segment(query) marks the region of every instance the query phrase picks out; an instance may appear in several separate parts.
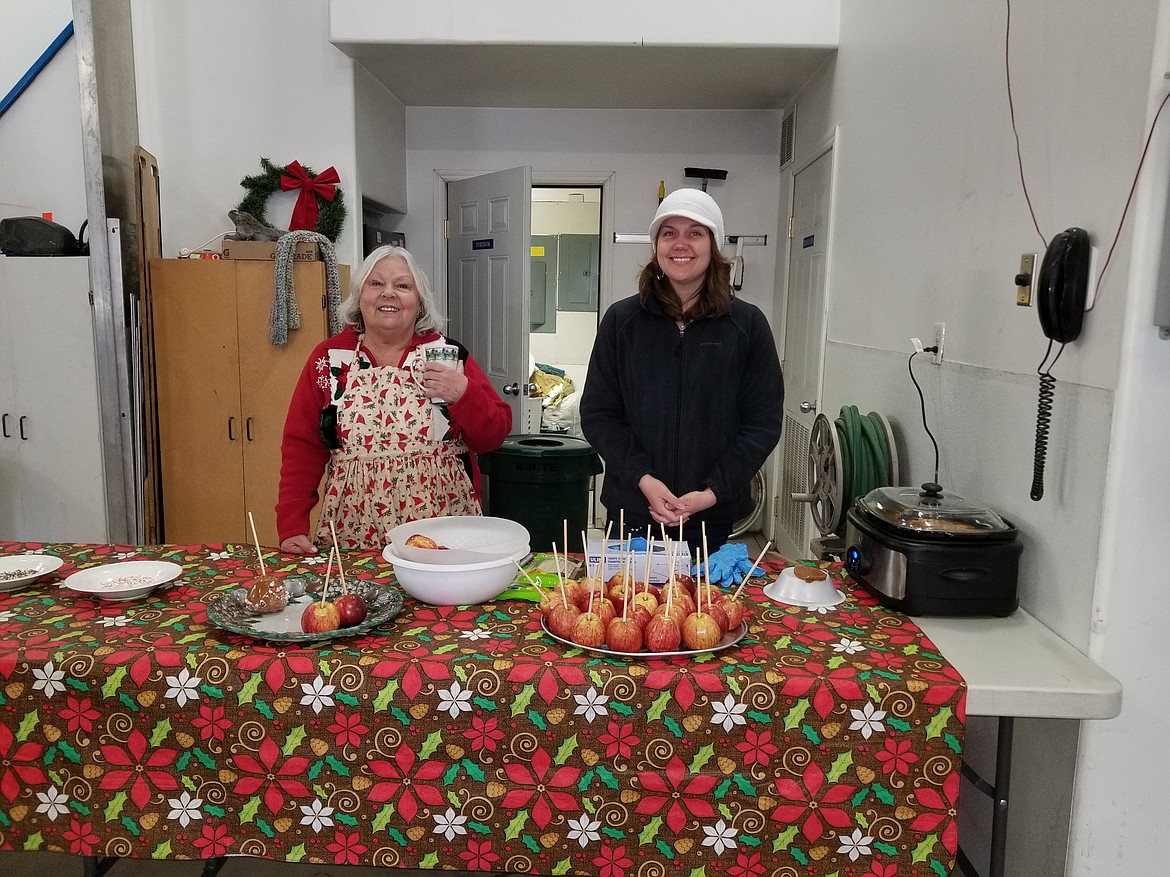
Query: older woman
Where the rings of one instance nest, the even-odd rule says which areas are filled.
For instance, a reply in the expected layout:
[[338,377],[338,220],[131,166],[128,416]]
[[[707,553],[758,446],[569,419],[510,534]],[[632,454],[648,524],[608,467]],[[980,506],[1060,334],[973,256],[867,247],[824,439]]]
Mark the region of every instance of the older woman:
[[636,530],[653,521],[670,527],[683,523],[684,539],[698,547],[704,521],[712,552],[726,541],[736,520],[751,510],[750,482],[778,442],[782,426],[783,382],[773,337],[765,317],[757,307],[734,297],[729,280],[730,263],[718,250],[724,240],[724,220],[719,206],[706,192],[684,187],[664,198],[648,230],[655,253],[639,275],[638,294],[614,303],[601,320],[591,357],[580,407],[583,433],[606,463],[602,497],[610,521],[621,518]]
[[[480,514],[478,467],[474,455],[498,448],[511,428],[511,411],[465,348],[437,332],[441,320],[427,279],[408,250],[385,245],[370,253],[354,276],[351,291],[341,308],[347,328],[318,345],[305,365],[291,401],[284,430],[279,495],[276,510],[281,551],[298,554],[316,552],[318,543],[329,538],[331,522],[343,547],[380,547],[387,529],[403,522],[444,514]],[[426,349],[445,345],[459,348],[456,368],[427,360]],[[323,506],[314,540],[309,516],[318,499],[318,486],[327,470]]]

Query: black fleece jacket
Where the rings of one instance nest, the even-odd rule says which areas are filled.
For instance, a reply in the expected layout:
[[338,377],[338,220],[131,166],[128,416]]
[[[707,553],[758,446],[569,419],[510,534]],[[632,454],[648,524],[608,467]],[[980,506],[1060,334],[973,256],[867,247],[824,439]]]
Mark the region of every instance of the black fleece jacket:
[[751,511],[750,481],[779,441],[783,413],[783,381],[772,333],[762,312],[754,305],[735,299],[722,317],[694,322],[681,331],[652,298],[644,307],[636,295],[613,304],[600,321],[579,408],[584,435],[606,463],[602,500],[612,520],[623,510],[628,525],[637,529],[651,522],[646,499],[638,487],[639,478],[648,473],[664,482],[676,496],[710,487],[717,498],[716,505],[695,517],[713,523],[733,522]]

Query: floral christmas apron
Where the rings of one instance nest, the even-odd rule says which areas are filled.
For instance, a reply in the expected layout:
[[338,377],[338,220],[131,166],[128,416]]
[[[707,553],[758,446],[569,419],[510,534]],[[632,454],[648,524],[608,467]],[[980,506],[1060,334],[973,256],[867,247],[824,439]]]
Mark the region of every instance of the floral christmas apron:
[[352,548],[377,548],[385,544],[387,530],[401,523],[439,515],[480,515],[481,508],[460,455],[468,451],[462,441],[445,440],[447,417],[423,393],[408,362],[407,367],[385,366],[358,368],[362,354],[356,351],[338,404],[337,427],[341,448],[332,452],[317,536],[319,544],[331,544],[330,520],[336,528],[339,545]]

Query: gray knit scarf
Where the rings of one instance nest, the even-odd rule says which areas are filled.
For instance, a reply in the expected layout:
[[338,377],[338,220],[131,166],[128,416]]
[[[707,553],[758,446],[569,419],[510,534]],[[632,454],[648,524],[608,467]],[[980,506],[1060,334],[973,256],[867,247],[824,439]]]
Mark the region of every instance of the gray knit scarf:
[[295,230],[282,235],[277,242],[275,265],[276,282],[274,296],[270,312],[270,341],[275,345],[283,346],[287,342],[289,329],[300,329],[301,317],[294,290],[294,265],[293,252],[296,243],[303,241],[316,242],[319,246],[326,269],[326,283],[327,317],[330,336],[339,333],[343,327],[340,313],[341,295],[334,244],[324,235],[308,230]]

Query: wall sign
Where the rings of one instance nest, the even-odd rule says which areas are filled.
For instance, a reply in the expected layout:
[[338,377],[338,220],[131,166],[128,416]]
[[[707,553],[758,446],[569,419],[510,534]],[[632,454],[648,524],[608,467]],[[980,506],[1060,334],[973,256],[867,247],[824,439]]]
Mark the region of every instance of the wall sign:
[[494,239],[480,239],[472,241],[472,250],[488,250],[494,248]]

